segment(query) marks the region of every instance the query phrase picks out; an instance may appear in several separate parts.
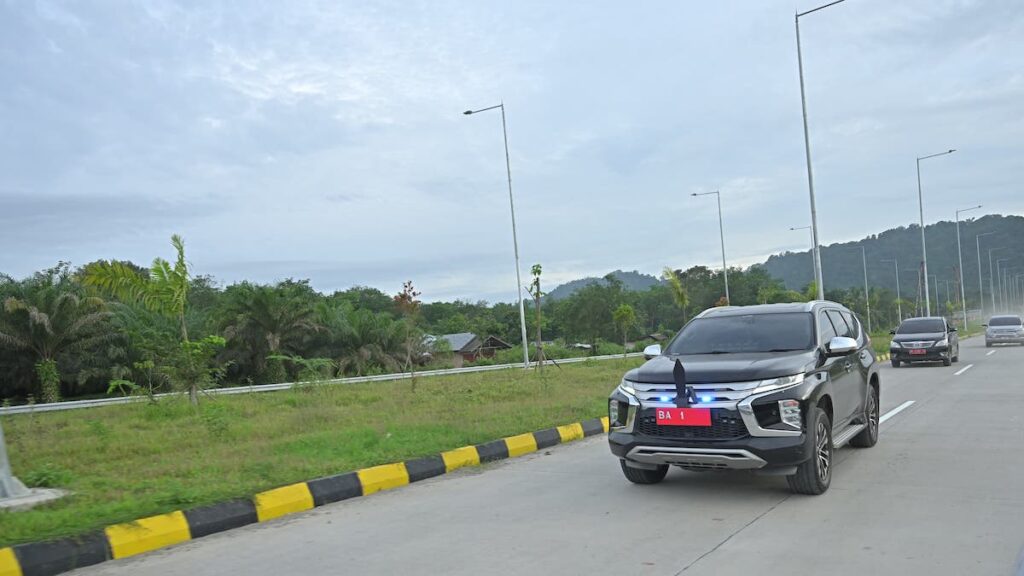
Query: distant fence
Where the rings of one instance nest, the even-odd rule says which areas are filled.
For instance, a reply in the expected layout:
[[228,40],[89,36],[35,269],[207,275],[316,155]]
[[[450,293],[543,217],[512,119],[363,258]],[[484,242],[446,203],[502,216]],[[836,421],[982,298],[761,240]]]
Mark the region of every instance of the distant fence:
[[[121,397],[92,399],[43,404],[36,404],[0,407],[0,415],[6,415],[71,410],[137,402],[149,400],[149,396],[128,396]],[[286,390],[298,385],[309,383],[285,383],[208,389],[202,393],[210,395],[222,395],[267,392]],[[432,370],[416,372],[415,377],[427,377],[502,370],[522,367],[521,363]],[[341,378],[319,381],[318,384],[351,384],[410,379],[414,373],[404,372],[370,376]],[[546,361],[545,365],[576,363],[591,360],[622,359],[622,354],[570,358]],[[158,398],[182,395],[180,392],[168,392],[153,395]],[[629,353],[626,357],[642,357],[642,353]],[[536,366],[535,362],[530,366]]]

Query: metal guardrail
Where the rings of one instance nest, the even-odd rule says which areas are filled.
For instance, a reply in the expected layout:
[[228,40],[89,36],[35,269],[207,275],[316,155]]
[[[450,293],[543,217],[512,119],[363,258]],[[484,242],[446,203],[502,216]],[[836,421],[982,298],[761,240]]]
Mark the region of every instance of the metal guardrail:
[[[130,403],[149,400],[149,396],[128,396],[126,397],[103,398],[43,404],[35,404],[0,407],[0,415],[6,415],[71,410]],[[206,389],[203,393],[209,395],[223,395],[280,391],[303,385],[309,385],[308,382],[291,382],[286,383]],[[503,370],[522,367],[521,363],[460,368],[429,370],[415,373],[416,378]],[[352,384],[410,379],[414,373],[398,373],[369,376],[331,379],[317,382],[317,384]],[[588,357],[570,358],[546,361],[545,365],[576,363],[591,360],[606,360],[624,357],[620,354]],[[180,396],[182,392],[167,392],[153,395],[157,398]],[[629,353],[626,357],[642,357],[642,353]]]

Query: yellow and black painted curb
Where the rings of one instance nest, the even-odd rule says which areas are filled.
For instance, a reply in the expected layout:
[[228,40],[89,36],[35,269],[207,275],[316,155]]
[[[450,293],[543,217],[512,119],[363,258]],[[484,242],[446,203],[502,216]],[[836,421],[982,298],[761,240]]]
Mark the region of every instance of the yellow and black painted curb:
[[48,576],[114,559],[124,558],[257,522],[263,522],[323,505],[398,487],[451,472],[459,468],[515,457],[560,444],[608,432],[609,423],[607,416],[510,437],[482,444],[467,446],[418,459],[382,465],[281,487],[258,493],[250,499],[242,499],[139,519],[135,521],[108,526],[103,531],[59,540],[22,544],[0,549],[0,576]]
[[884,353],[882,354],[876,354],[876,358],[878,362],[882,362],[889,361],[890,359],[890,354],[888,353]]

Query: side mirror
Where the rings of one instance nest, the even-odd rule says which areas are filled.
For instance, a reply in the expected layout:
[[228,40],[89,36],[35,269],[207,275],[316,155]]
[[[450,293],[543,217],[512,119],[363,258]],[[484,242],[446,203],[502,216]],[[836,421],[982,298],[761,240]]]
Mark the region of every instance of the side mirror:
[[660,344],[652,344],[644,348],[643,353],[645,359],[649,360],[657,356],[662,355],[662,350]]
[[950,326],[948,330],[950,333],[957,332],[957,328],[954,326]]
[[896,330],[894,329],[893,329],[889,331],[890,336],[891,335],[895,335],[896,334]]
[[837,336],[832,338],[830,342],[826,346],[826,355],[829,357],[833,357],[844,356],[856,351],[858,347],[857,341],[852,338]]
[[982,327],[986,327],[986,329],[989,325],[986,323],[987,324],[982,324]]

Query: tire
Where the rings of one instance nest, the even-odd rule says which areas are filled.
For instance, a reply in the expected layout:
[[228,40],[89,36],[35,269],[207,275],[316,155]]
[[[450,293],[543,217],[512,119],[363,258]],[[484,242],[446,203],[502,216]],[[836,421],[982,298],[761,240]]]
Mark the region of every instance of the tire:
[[816,407],[812,413],[809,423],[810,436],[809,441],[813,444],[812,457],[798,467],[796,473],[786,477],[791,491],[798,494],[819,495],[828,490],[831,481],[832,467],[834,460],[834,451],[832,443],[832,426],[829,417],[820,407]]
[[879,393],[877,388],[871,385],[867,401],[867,405],[865,411],[866,428],[850,440],[850,445],[859,448],[868,448],[873,446],[877,443],[879,431]]
[[627,465],[624,460],[620,460],[620,464],[623,473],[627,480],[635,484],[647,485],[660,483],[665,477],[669,468],[667,465],[662,465],[653,470],[634,468]]
[[953,362],[951,363],[958,363],[959,361],[959,356],[957,352],[957,355],[952,357],[951,361]]
[[899,368],[901,363],[900,364],[900,360],[895,359],[891,359],[891,366],[894,368]]
[[950,358],[943,358],[942,360],[943,366],[949,367],[952,363],[952,359]]
[[985,344],[986,348],[990,348],[992,347],[992,343],[988,341],[986,341]]

